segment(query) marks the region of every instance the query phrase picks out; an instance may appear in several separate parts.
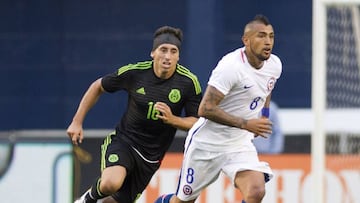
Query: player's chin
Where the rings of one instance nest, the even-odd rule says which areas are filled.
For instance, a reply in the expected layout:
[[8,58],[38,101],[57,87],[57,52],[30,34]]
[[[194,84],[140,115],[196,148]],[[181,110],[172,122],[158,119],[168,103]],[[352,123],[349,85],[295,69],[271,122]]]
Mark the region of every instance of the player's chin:
[[264,53],[257,55],[257,57],[260,61],[264,61],[268,59],[269,59],[270,55],[271,54],[267,54]]
[[265,60],[266,60],[270,58],[271,52],[265,52],[262,56],[264,61]]

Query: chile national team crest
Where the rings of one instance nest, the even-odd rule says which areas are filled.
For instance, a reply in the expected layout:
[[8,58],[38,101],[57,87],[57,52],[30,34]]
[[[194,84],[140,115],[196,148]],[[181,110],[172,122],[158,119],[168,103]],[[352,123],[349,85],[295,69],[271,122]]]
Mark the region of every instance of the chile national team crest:
[[267,85],[268,91],[272,91],[274,88],[276,81],[277,80],[273,77],[271,77],[268,82]]
[[185,195],[191,195],[192,193],[192,187],[188,185],[184,185],[183,187],[183,191]]

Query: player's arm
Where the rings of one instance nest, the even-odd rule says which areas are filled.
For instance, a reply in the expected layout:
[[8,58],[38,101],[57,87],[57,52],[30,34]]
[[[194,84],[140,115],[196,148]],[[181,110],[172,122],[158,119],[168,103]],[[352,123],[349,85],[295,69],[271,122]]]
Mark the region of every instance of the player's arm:
[[83,138],[83,130],[82,125],[84,120],[87,113],[95,104],[98,100],[101,94],[106,91],[102,88],[101,82],[101,78],[93,82],[88,89],[82,98],[80,103],[71,123],[68,128],[67,131],[68,136],[70,137],[73,143],[73,144],[77,145],[82,142]]
[[269,94],[266,99],[264,105],[263,109],[262,110],[262,117],[265,118],[269,118],[270,114],[270,106],[271,98],[271,94]]
[[264,108],[270,108],[271,94],[269,94],[266,99],[264,106]]
[[161,102],[157,102],[154,106],[156,110],[157,110],[161,112],[162,113],[156,116],[161,119],[162,119],[164,123],[171,125],[176,128],[187,131],[188,130],[190,129],[197,120],[198,118],[190,116],[186,117],[181,117],[173,115],[171,110],[169,106],[165,103]]
[[214,86],[209,85],[206,90],[203,98],[200,104],[198,112],[200,116],[221,124],[239,128],[247,130],[256,134],[264,136],[269,133],[271,133],[271,122],[267,119],[255,119],[247,120],[240,117],[229,114],[224,111],[219,107],[219,103],[223,100],[225,95],[218,90]]

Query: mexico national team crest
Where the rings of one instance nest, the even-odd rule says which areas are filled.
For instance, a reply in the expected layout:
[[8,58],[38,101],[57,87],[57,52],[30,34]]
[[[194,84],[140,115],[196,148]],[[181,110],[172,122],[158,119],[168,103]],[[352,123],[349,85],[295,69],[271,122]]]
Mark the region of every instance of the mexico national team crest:
[[170,102],[175,103],[179,102],[181,98],[181,95],[180,90],[176,89],[172,89],[169,94],[168,97]]
[[108,161],[112,163],[116,162],[120,159],[119,158],[117,154],[112,154],[108,157]]
[[267,85],[268,91],[272,91],[274,88],[276,81],[277,80],[273,77],[271,77],[268,82]]

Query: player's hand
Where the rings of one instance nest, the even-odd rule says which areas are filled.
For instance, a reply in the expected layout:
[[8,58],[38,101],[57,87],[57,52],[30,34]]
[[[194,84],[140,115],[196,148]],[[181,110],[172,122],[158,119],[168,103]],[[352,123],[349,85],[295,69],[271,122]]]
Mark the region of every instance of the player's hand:
[[157,114],[157,118],[162,119],[164,123],[171,124],[172,120],[174,116],[170,108],[166,103],[160,102],[156,102],[154,106],[155,110],[157,110],[161,113],[158,115]]
[[82,143],[83,137],[83,130],[82,125],[74,122],[72,122],[68,128],[67,131],[67,133],[69,137],[74,145],[78,145],[78,144]]
[[248,120],[246,124],[243,129],[245,129],[255,134],[255,136],[261,136],[265,138],[267,138],[268,135],[272,133],[272,123],[269,119],[265,118],[262,118],[258,119],[254,119]]

